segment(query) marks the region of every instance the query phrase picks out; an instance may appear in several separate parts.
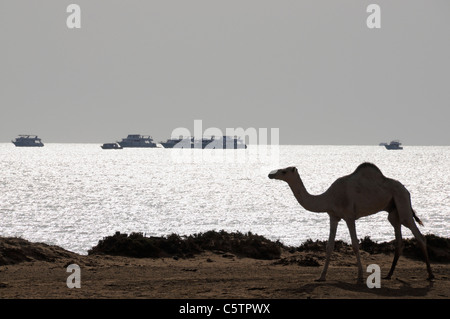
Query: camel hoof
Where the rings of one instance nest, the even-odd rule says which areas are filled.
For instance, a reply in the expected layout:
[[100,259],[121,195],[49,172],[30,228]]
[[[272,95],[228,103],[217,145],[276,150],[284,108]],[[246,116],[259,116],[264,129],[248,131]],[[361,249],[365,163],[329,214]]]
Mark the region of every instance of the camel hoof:
[[426,279],[431,282],[434,282],[435,280],[435,276],[433,275],[430,276]]
[[326,280],[327,279],[320,277],[322,278],[315,279],[315,282],[325,282]]
[[385,277],[382,278],[386,280],[391,280],[391,276],[387,276]]

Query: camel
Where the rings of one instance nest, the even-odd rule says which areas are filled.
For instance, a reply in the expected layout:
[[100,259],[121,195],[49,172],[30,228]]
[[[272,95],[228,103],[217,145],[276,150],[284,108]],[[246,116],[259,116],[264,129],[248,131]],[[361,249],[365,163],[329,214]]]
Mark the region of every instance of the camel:
[[321,274],[317,281],[325,281],[331,254],[334,249],[334,244],[338,223],[342,218],[346,223],[350,233],[353,250],[356,256],[358,271],[358,283],[363,282],[363,271],[360,257],[358,240],[355,227],[355,221],[359,218],[383,211],[388,211],[388,220],[394,228],[396,243],[394,258],[389,272],[385,279],[391,279],[394,270],[402,250],[402,241],[401,226],[403,225],[409,228],[417,240],[424,255],[428,273],[428,280],[433,280],[434,276],[430,265],[425,239],[419,230],[415,222],[423,225],[411,205],[410,193],[399,181],[385,177],[377,166],[371,163],[361,163],[353,173],[337,179],[322,195],[311,195],[306,189],[299,175],[296,167],[290,167],[269,172],[268,178],[287,182],[299,204],[308,211],[319,213],[328,213],[330,220],[330,231],[326,249],[326,260]]

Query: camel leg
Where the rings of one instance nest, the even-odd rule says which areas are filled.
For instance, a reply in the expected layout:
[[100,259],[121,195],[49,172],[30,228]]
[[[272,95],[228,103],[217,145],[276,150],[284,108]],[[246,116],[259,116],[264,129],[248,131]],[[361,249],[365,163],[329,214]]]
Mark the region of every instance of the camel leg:
[[429,276],[428,276],[427,280],[432,280],[435,278],[430,265],[429,258],[427,250],[426,241],[425,237],[423,236],[412,218],[411,217],[411,221],[406,225],[405,226],[409,228],[412,232],[416,239],[424,255],[428,273]]
[[359,250],[359,243],[357,237],[355,223],[355,222],[356,221],[348,219],[350,220],[346,220],[347,225],[349,229],[350,234],[352,243],[352,247],[357,259],[358,273],[357,282],[359,283],[363,283],[363,271]]
[[413,217],[413,212],[411,206],[411,201],[408,202],[396,199],[395,202],[397,209],[400,223],[409,228],[413,234],[417,241],[419,246],[422,251],[425,258],[428,274],[428,280],[433,280],[434,278],[430,264],[427,250],[426,241],[425,237],[421,233],[416,224]]
[[330,216],[330,228],[329,239],[327,243],[326,250],[326,259],[320,278],[315,281],[325,281],[326,279],[326,275],[328,268],[330,260],[331,255],[334,249],[335,238],[337,230],[337,227],[340,219],[332,216]]
[[391,279],[397,263],[402,251],[402,242],[401,225],[398,218],[398,214],[396,210],[393,210],[393,211],[389,213],[388,219],[394,228],[396,242],[395,253],[391,268],[388,274],[384,279]]

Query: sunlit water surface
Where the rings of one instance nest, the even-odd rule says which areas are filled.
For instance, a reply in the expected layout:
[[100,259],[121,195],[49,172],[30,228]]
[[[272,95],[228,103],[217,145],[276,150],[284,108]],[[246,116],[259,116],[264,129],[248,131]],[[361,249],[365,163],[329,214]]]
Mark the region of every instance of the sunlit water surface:
[[[280,146],[277,161],[254,161],[250,159],[227,161],[214,160],[178,160],[174,149],[140,149],[102,150],[98,144],[47,144],[42,148],[17,148],[10,144],[0,144],[0,236],[17,236],[33,241],[57,245],[83,255],[101,239],[118,231],[126,233],[137,232],[159,236],[174,233],[185,235],[213,230],[252,232],[289,245],[298,245],[310,238],[324,240],[328,239],[329,223],[328,215],[308,212],[299,205],[285,182],[267,179],[270,170],[293,165],[297,167],[307,189],[313,194],[323,193],[337,177],[349,174],[362,162],[368,161],[377,165],[385,175],[401,181],[411,193],[413,206],[425,225],[421,230],[424,234],[431,233],[441,236],[449,237],[450,178],[450,147],[431,147],[407,146],[401,151],[388,151],[379,146]],[[393,229],[388,221],[386,211],[356,221],[358,237],[370,236],[374,241],[388,241],[394,238]],[[341,221],[336,238],[349,242],[350,238],[345,223]],[[250,150],[221,150],[229,155]],[[411,231],[404,228],[404,237],[412,237]],[[212,150],[195,150],[199,152],[212,152]]]

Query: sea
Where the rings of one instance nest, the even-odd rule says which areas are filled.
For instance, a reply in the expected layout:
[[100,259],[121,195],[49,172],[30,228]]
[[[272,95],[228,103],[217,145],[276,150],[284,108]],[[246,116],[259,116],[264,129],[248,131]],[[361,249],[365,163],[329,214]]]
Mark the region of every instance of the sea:
[[[214,230],[249,232],[296,247],[308,239],[328,240],[329,218],[326,213],[312,213],[299,206],[286,182],[268,179],[268,173],[274,169],[296,166],[307,189],[311,194],[321,194],[339,177],[352,173],[360,163],[371,162],[378,166],[385,176],[399,180],[410,192],[413,207],[424,224],[420,229],[422,233],[446,237],[450,236],[450,146],[405,146],[403,150],[387,150],[381,146],[342,146],[310,145],[250,146],[245,150],[184,150],[157,148],[127,148],[120,150],[102,150],[99,144],[47,144],[39,148],[19,148],[10,143],[0,143],[0,237],[20,237],[31,241],[56,245],[80,254],[85,254],[103,238],[117,232],[126,233],[139,232],[146,236],[189,235]],[[377,242],[394,240],[394,230],[388,221],[386,211],[356,220],[358,238],[368,237]],[[345,222],[340,221],[336,239],[351,242]],[[402,228],[404,239],[413,237],[408,228]]]

